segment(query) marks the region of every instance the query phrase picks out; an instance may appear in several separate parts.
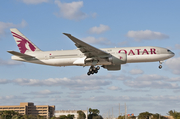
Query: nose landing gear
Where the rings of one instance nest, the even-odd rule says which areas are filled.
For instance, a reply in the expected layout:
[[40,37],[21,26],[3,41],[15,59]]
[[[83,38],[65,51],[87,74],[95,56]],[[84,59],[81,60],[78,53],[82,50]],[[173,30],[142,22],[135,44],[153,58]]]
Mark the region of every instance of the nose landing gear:
[[95,73],[98,73],[98,71],[100,68],[98,65],[97,67],[91,66],[87,74],[88,76]]
[[159,65],[159,69],[163,68],[162,67],[162,65]]
[[164,62],[163,61],[159,61],[159,69],[163,68],[162,67],[162,65],[160,65]]

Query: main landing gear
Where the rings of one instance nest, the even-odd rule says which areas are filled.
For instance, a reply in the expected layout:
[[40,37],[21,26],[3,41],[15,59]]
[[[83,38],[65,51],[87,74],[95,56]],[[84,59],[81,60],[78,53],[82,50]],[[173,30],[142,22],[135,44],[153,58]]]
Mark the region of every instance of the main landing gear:
[[88,75],[95,74],[93,73],[98,73],[98,71],[100,68],[98,65],[97,67],[91,66],[87,74]]
[[163,61],[159,61],[159,69],[163,68],[162,67],[162,65],[161,65]]

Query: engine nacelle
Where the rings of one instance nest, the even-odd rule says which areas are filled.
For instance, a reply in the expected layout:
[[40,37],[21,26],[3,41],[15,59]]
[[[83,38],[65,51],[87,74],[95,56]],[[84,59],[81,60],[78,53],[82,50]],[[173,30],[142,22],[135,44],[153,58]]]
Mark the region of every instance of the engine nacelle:
[[102,67],[108,70],[120,70],[121,69],[121,65],[103,65]]
[[113,55],[108,58],[108,61],[112,63],[112,65],[118,65],[125,64],[127,61],[127,54],[126,54],[123,52],[118,54]]

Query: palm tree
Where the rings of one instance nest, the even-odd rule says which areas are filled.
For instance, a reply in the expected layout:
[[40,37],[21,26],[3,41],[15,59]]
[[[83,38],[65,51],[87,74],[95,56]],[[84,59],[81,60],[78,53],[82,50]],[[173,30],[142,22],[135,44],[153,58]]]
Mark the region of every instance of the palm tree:
[[175,111],[170,110],[167,114],[171,116],[173,116],[174,119],[180,119],[180,113],[174,110]]

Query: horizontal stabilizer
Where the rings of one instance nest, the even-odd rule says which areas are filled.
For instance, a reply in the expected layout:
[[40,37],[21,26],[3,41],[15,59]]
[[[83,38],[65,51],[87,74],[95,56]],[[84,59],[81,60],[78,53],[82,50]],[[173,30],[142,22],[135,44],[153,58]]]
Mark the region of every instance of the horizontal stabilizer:
[[6,51],[16,56],[23,58],[36,58],[33,56],[21,53],[14,51]]

